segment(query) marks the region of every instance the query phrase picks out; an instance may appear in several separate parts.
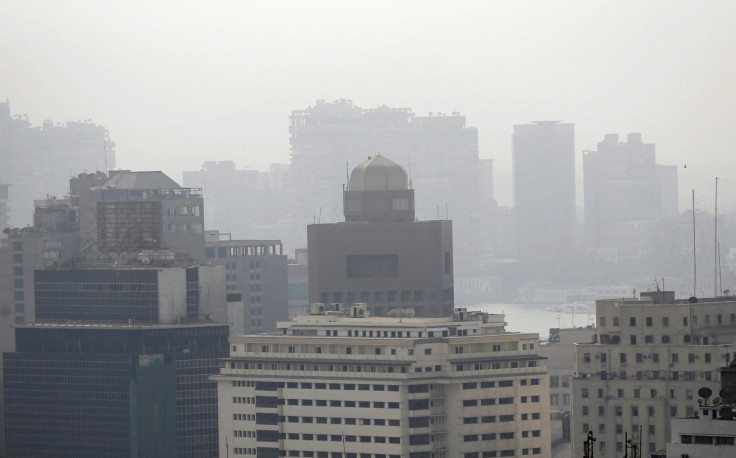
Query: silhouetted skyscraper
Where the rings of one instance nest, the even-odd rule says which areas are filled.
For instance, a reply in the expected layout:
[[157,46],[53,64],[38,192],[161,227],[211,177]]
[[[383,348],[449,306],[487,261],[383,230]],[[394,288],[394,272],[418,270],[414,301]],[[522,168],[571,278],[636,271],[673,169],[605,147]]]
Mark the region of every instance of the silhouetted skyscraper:
[[641,261],[650,244],[651,229],[663,218],[677,216],[677,171],[675,166],[664,166],[656,164],[654,144],[643,143],[640,134],[630,133],[626,142],[619,142],[617,134],[608,134],[598,145],[597,151],[585,151],[583,160],[584,172],[585,231],[587,246],[597,250],[613,250],[607,257],[615,261],[634,264]]
[[565,259],[569,256],[573,247],[575,223],[575,170],[574,147],[574,124],[555,121],[545,121],[514,126],[513,141],[513,167],[518,261],[527,264],[532,263],[544,265],[555,260]]

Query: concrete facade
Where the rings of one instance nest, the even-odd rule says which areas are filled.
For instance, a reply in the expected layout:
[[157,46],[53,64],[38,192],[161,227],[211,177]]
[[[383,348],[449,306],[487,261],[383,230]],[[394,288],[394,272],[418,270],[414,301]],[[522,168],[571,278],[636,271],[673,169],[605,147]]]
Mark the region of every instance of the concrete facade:
[[350,184],[343,194],[346,223],[308,225],[309,289],[310,303],[340,303],[348,306],[358,303],[366,304],[371,314],[381,317],[407,308],[419,317],[437,317],[450,315],[454,306],[452,223],[448,221],[414,221],[414,191],[410,189],[407,172],[399,165],[378,154],[357,166],[350,175]]
[[571,394],[570,381],[575,372],[575,343],[592,343],[596,331],[591,327],[584,328],[550,329],[550,335],[547,341],[542,343],[539,347],[539,354],[547,358],[547,369],[549,374],[550,408],[552,413],[551,424],[551,436],[553,445],[558,442],[570,442],[570,434],[569,427],[571,404]]
[[697,303],[674,299],[674,292],[643,292],[640,299],[630,298],[596,301],[596,333],[594,343],[576,344],[576,367],[572,385],[572,436],[574,456],[581,455],[585,435],[591,430],[596,438],[596,457],[617,457],[623,452],[625,433],[642,443],[642,453],[647,454],[663,449],[670,438],[672,419],[695,414],[694,404],[698,390],[703,386],[718,391],[719,375],[717,369],[736,357],[736,315],[733,301],[722,299],[699,299]]
[[277,322],[289,319],[287,257],[283,252],[281,240],[232,240],[217,231],[206,231],[206,258],[207,262],[224,267],[226,271],[226,283],[228,291],[239,291],[241,295],[240,307],[233,309],[235,323],[240,323],[233,329],[234,335],[248,334],[275,331]]
[[[366,302],[371,313],[378,316],[385,316],[394,309],[412,308],[417,316],[435,317],[450,314],[454,305],[452,253],[452,223],[448,221],[420,221],[405,223],[345,223],[308,225],[309,255],[309,292],[310,302],[354,304]],[[362,261],[368,266],[364,270],[349,271],[349,263],[360,264]],[[380,267],[385,258],[388,267]],[[375,264],[375,272],[369,268]]]
[[[544,358],[537,354],[537,334],[505,333],[503,315],[469,314],[460,308],[454,317],[436,319],[348,317],[338,311],[309,315],[279,325],[283,335],[234,337],[230,339],[230,358],[223,361],[219,375],[213,377],[218,384],[220,439],[220,455],[290,456],[365,457],[377,458],[432,457],[550,456],[548,388]],[[365,307],[353,307],[351,315],[363,315]]]

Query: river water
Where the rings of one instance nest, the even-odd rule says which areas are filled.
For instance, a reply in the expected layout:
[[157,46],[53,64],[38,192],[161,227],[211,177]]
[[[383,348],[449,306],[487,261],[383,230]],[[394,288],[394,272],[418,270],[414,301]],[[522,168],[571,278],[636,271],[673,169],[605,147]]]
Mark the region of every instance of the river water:
[[561,328],[582,327],[595,324],[595,305],[591,303],[558,304],[542,303],[496,303],[494,304],[482,304],[466,307],[470,310],[477,310],[489,313],[503,313],[508,324],[505,330],[515,332],[537,332],[542,340],[548,337],[550,328]]

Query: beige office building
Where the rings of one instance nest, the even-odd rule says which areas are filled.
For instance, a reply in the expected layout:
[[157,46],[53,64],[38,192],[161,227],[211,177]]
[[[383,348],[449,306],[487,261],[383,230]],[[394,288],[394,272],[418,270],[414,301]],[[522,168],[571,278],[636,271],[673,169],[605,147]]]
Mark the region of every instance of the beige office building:
[[213,377],[218,383],[220,456],[379,458],[481,457],[528,456],[550,457],[548,378],[543,358],[537,353],[538,334],[506,333],[504,316],[456,309],[453,318],[369,317],[364,306],[352,306],[348,312],[325,309],[323,304],[312,304],[312,314],[296,317],[293,321],[278,324],[282,334],[230,337],[230,358],[223,361],[219,375]]
[[626,437],[641,446],[642,457],[663,449],[670,440],[671,419],[693,415],[699,387],[708,387],[718,393],[719,381],[718,368],[728,364],[736,355],[736,304],[733,300],[715,299],[701,299],[692,303],[687,300],[675,300],[673,292],[641,293],[641,298],[599,300],[596,304],[597,327],[594,343],[576,345],[576,368],[572,383],[572,413],[571,428],[574,456],[582,456],[585,437],[590,430],[596,438],[595,457],[623,457]]

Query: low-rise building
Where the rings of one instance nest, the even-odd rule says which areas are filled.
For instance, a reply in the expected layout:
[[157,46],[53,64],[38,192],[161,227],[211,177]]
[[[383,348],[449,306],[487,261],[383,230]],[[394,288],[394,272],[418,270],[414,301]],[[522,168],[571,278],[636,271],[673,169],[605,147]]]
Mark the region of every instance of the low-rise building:
[[551,419],[551,436],[553,444],[560,442],[570,442],[570,382],[575,370],[575,344],[592,342],[595,331],[592,325],[584,328],[551,328],[549,338],[539,346],[539,354],[547,358],[547,368],[549,375],[549,380]]
[[548,379],[543,357],[538,354],[538,334],[505,332],[504,316],[457,309],[451,318],[367,317],[366,306],[352,306],[347,314],[340,310],[325,310],[324,304],[313,304],[313,313],[279,324],[280,335],[243,336],[230,338],[230,357],[224,360],[217,376],[220,441],[220,456],[252,455],[262,457],[286,456],[344,458],[453,457],[475,458],[530,455],[550,458]]

